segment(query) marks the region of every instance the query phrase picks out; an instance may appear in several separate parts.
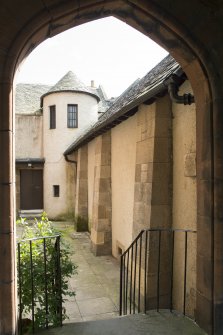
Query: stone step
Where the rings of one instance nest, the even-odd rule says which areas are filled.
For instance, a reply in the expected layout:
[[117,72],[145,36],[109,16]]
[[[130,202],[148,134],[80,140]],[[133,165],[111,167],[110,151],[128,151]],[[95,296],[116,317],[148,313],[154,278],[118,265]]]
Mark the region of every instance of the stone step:
[[170,313],[169,311],[153,312],[153,311],[146,314],[138,314],[110,319],[104,320],[90,321],[73,323],[67,324],[60,328],[56,328],[44,331],[36,334],[55,335],[68,335],[72,334],[81,335],[153,335],[206,335],[206,333],[198,327],[196,323],[184,316],[174,313]]
[[41,217],[42,214],[44,210],[42,209],[34,210],[34,209],[32,210],[20,210],[19,213],[19,217],[23,218],[32,219]]

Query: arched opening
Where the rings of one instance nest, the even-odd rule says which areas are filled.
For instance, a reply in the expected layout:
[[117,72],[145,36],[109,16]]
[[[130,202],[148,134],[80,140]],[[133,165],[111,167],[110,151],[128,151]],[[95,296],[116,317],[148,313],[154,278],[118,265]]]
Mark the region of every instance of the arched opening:
[[[208,81],[210,69],[207,65],[207,59],[195,41],[188,36],[181,25],[177,22],[173,22],[172,18],[155,5],[141,3],[137,5],[129,1],[113,1],[105,3],[91,3],[87,6],[76,6],[72,4],[59,5],[53,9],[53,19],[46,7],[38,14],[20,31],[9,50],[2,75],[2,86],[1,91],[3,104],[2,123],[7,130],[12,130],[12,97],[11,92],[13,75],[17,65],[35,46],[46,38],[65,30],[72,26],[97,18],[113,15],[123,20],[152,38],[169,51],[180,64],[190,80],[196,98],[197,110],[197,152],[198,196],[198,249],[197,258],[198,262],[197,277],[197,322],[210,332],[213,321],[213,292],[214,269],[213,240],[214,236],[213,225],[213,203],[214,199],[213,188],[213,151],[211,95],[210,87],[212,83]],[[14,281],[7,286],[5,295],[9,301],[7,314],[2,313],[2,319],[6,320],[4,326],[8,333],[14,333],[15,321],[15,311],[10,308],[14,305]],[[6,183],[13,181],[11,134],[4,144],[6,154],[3,158],[3,166]],[[2,204],[3,214],[2,219],[8,223],[11,215],[11,231],[13,231],[13,203],[7,200],[7,211],[3,200]],[[13,240],[10,235],[8,243],[11,247],[8,259],[14,260]],[[5,198],[13,200],[13,187],[4,190]],[[14,262],[7,264],[9,273],[13,276]],[[215,288],[221,298],[220,284],[216,284]],[[2,258],[2,264],[6,265],[6,261]],[[208,256],[205,250],[208,243]]]

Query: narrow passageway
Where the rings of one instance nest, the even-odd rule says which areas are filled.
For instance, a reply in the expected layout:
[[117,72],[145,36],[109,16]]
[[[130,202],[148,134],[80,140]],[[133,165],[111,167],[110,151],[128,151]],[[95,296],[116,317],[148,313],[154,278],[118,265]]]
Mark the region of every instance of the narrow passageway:
[[155,311],[149,311],[146,315],[142,313],[126,316],[118,317],[119,291],[119,262],[111,256],[104,256],[96,257],[91,253],[90,246],[90,237],[88,232],[78,233],[73,231],[73,225],[66,222],[53,222],[55,228],[63,233],[65,239],[69,244],[74,253],[71,258],[78,267],[78,274],[69,279],[69,284],[70,288],[76,291],[76,296],[68,299],[65,304],[69,320],[65,321],[63,327],[54,328],[38,332],[35,334],[58,335],[66,335],[70,334],[85,335],[135,335],[152,334],[161,335],[165,334],[170,335],[187,335],[191,334],[196,335],[207,335],[194,322],[181,314],[165,310]]
[[72,232],[72,226],[65,222],[58,222],[53,225],[60,230],[65,232],[65,239],[69,242],[71,249],[74,253],[71,258],[77,266],[78,264],[78,274],[69,279],[69,287],[76,292],[76,296],[70,298],[66,301],[65,306],[69,319],[64,322],[65,323],[87,321],[113,318],[118,316],[119,294],[119,262],[111,256],[103,256],[97,257],[93,255],[90,249],[90,238],[89,233],[85,232],[81,233]]

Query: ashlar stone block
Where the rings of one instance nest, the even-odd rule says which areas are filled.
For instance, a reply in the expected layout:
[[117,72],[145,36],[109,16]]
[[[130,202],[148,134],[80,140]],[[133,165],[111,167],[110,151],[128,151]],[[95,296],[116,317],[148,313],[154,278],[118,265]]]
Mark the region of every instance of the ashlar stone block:
[[184,175],[187,177],[196,177],[196,153],[189,153],[184,156]]
[[96,245],[100,244],[104,244],[104,232],[99,231],[101,232],[95,230],[95,229],[92,228],[91,231],[91,241]]

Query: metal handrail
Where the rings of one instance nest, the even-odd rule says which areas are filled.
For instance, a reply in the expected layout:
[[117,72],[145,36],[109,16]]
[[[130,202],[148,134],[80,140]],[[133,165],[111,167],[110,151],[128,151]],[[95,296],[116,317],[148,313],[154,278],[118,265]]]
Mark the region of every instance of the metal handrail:
[[40,240],[47,239],[56,238],[61,236],[60,234],[56,234],[54,235],[45,236],[30,238],[24,239],[17,241],[17,245],[19,243],[31,241]]
[[[57,296],[58,300],[56,310],[58,317],[58,324],[62,325],[62,290],[61,275],[60,252],[60,234],[55,235],[36,237],[32,238],[24,239],[17,242],[18,248],[18,289],[19,311],[19,330],[19,334],[22,335],[26,330],[23,324],[23,290],[25,289],[23,286],[23,271],[27,270],[27,265],[30,278],[31,286],[31,299],[30,303],[31,307],[31,319],[27,319],[27,317],[25,314],[25,320],[28,320],[30,324],[29,325],[32,330],[32,334],[36,331],[35,326],[35,321],[36,301],[38,301],[38,298],[35,293],[36,289],[34,283],[34,279],[35,265],[33,261],[33,242],[39,240],[43,242],[39,246],[41,251],[39,257],[43,256],[42,257],[43,266],[44,292],[45,302],[44,300],[43,306],[38,306],[45,310],[45,326],[44,328],[48,329],[49,325],[48,314],[49,316],[49,299],[52,294]],[[53,285],[52,280],[49,282],[47,271],[49,271],[49,261],[53,261],[52,258],[49,260],[49,255],[47,255],[47,247],[46,240],[50,240],[49,239],[54,241],[53,244],[55,252],[54,257],[55,261],[54,278],[55,285]],[[22,264],[21,255],[21,245],[25,243],[29,244],[29,259],[28,264],[26,263]],[[52,293],[52,285],[54,290]]]
[[[173,309],[173,298],[174,282],[173,278],[174,268],[174,253],[176,240],[180,234],[184,236],[184,253],[182,256],[182,263],[184,267],[183,272],[183,300],[182,313],[186,316],[186,299],[187,281],[188,245],[188,236],[192,234],[196,234],[196,230],[186,229],[160,228],[142,229],[127,249],[122,253],[120,261],[120,306],[119,311],[120,315],[126,314],[139,313],[143,310],[145,314],[150,308],[154,309],[154,303],[149,296],[149,289],[151,292],[151,288],[149,285],[149,266],[153,265],[153,274],[156,278],[156,292],[153,290],[153,294],[156,300],[155,303],[157,311],[164,305],[166,306],[168,302],[163,303],[161,295],[161,283],[163,280],[163,272],[168,271],[167,281],[169,281],[169,286],[166,290],[166,295],[169,299],[168,304],[168,308],[171,312]],[[161,271],[161,265],[163,257],[167,257],[169,266],[167,271],[166,269]],[[163,241],[164,233],[167,238],[167,242],[168,248],[165,244],[166,249],[164,253]],[[156,262],[150,259],[158,258]],[[154,267],[156,268],[156,272],[154,273]],[[156,242],[154,245],[154,237]]]
[[183,232],[196,233],[196,231],[188,229],[182,229],[160,228],[150,228],[148,229],[144,229],[139,232],[139,233],[130,245],[123,253],[121,256],[124,256],[131,248],[136,242],[138,240],[139,240],[141,235],[145,233],[144,232],[162,231],[165,232]]

